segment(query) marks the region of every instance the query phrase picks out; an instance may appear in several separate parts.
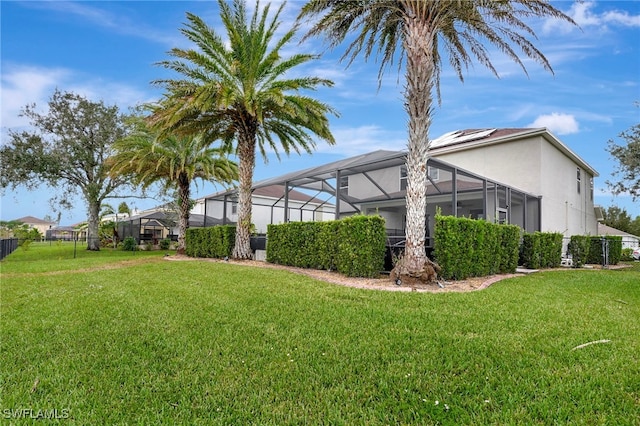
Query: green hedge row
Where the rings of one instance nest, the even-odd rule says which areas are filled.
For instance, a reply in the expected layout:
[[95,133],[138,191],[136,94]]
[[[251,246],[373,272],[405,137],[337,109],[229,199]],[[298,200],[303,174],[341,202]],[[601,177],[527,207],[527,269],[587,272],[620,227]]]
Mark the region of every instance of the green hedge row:
[[335,270],[347,276],[376,277],[384,267],[384,262],[386,235],[384,219],[378,216],[368,216],[356,215],[338,221],[322,222],[296,222],[267,226],[267,262],[306,268]]
[[608,242],[608,265],[614,265],[618,264],[622,256],[622,237],[618,236],[572,236],[568,248],[568,252],[571,256],[573,261],[573,267],[577,268],[587,264],[603,264],[603,238]]
[[231,255],[235,242],[236,227],[232,225],[222,225],[213,227],[201,228],[188,228],[186,234],[186,255],[192,257],[219,258]]
[[514,273],[518,264],[520,228],[514,225],[500,225],[480,220],[449,216],[437,216],[435,225],[434,246],[434,257],[442,269],[440,276],[445,279],[463,279],[475,276],[484,276],[499,273]]
[[552,268],[559,267],[561,263],[562,257],[563,235],[559,233],[543,232],[528,233],[523,235],[520,260],[522,265],[530,269],[547,268]]
[[581,267],[588,262],[588,259],[590,247],[590,237],[581,235],[572,235],[570,239],[567,249],[568,253],[572,259],[572,265],[575,269]]
[[591,246],[589,252],[589,258],[588,263],[595,264],[603,264],[603,258],[602,239],[604,238],[608,243],[608,265],[617,265],[621,259],[622,255],[622,236],[595,236],[591,238]]

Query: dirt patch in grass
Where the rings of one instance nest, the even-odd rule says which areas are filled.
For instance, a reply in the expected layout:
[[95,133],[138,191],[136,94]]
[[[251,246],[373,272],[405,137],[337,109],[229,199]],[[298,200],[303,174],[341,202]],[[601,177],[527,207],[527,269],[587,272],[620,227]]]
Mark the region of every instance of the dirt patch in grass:
[[428,284],[423,283],[418,280],[404,280],[399,286],[391,281],[388,275],[382,275],[377,278],[362,278],[348,277],[334,271],[318,270],[279,265],[260,261],[247,260],[243,261],[202,258],[193,258],[185,256],[174,255],[163,258],[172,261],[198,261],[215,262],[257,267],[285,270],[335,284],[357,288],[391,291],[409,291],[438,293],[449,292],[465,292],[481,290],[500,280],[525,275],[523,274],[504,274],[470,278],[465,280],[447,281],[442,281],[438,283]]

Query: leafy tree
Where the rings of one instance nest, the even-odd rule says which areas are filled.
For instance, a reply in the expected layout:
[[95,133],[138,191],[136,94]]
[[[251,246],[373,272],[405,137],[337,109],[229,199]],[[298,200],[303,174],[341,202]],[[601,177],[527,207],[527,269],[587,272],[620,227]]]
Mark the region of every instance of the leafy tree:
[[42,240],[42,235],[38,229],[33,228],[26,224],[22,224],[17,226],[13,229],[13,233],[14,237],[19,239],[21,242],[38,240]]
[[211,142],[201,135],[192,137],[180,137],[173,135],[159,135],[151,129],[142,118],[138,117],[136,121],[136,130],[118,142],[114,146],[116,152],[109,160],[112,175],[129,175],[133,177],[133,183],[146,188],[158,182],[162,183],[163,191],[177,190],[179,195],[180,214],[177,252],[182,255],[185,251],[185,238],[191,206],[190,201],[191,183],[197,179],[228,183],[237,179],[237,165],[226,158],[224,150],[211,146]]
[[620,207],[616,206],[609,206],[603,213],[604,218],[603,223],[608,226],[612,227],[621,231],[628,232],[630,233],[631,229],[631,218],[625,209],[621,209]]
[[14,238],[15,236],[14,230],[25,225],[21,222],[16,220],[9,221],[0,221],[0,237],[5,238]]
[[110,177],[104,160],[111,154],[114,142],[125,135],[124,116],[120,114],[116,106],[107,106],[102,102],[92,102],[77,94],[56,90],[48,103],[48,111],[44,114],[37,112],[35,104],[26,106],[21,114],[30,118],[33,131],[9,131],[9,142],[0,149],[0,189],[13,188],[23,185],[28,189],[33,189],[45,184],[58,190],[51,200],[52,205],[56,202],[64,208],[71,208],[74,197],[80,191],[86,203],[88,215],[88,250],[99,250],[98,230],[100,206],[105,199],[119,196],[114,192],[128,183],[125,176]]
[[628,232],[633,235],[640,237],[640,216],[636,216],[636,218],[631,222],[630,227]]
[[251,197],[256,150],[260,151],[265,161],[267,149],[272,149],[279,158],[278,149],[283,150],[288,155],[292,150],[298,153],[302,150],[310,153],[315,144],[311,133],[331,144],[335,143],[329,128],[328,113],[336,114],[333,108],[299,92],[315,89],[319,86],[333,86],[330,80],[308,76],[294,77],[300,73],[295,69],[318,57],[310,54],[295,54],[287,58],[282,58],[282,51],[294,37],[298,27],[285,31],[280,39],[274,38],[279,26],[279,17],[284,5],[280,6],[273,19],[269,18],[269,4],[261,10],[257,1],[252,18],[247,17],[244,1],[234,0],[232,6],[223,0],[218,0],[221,19],[228,38],[227,42],[200,18],[192,14],[187,14],[188,24],[181,31],[198,49],[173,48],[170,53],[174,60],[163,61],[158,64],[176,72],[185,78],[161,80],[154,82],[168,90],[154,118],[155,125],[183,134],[198,134],[204,132],[213,139],[221,138],[226,145],[233,146],[239,161],[239,177],[238,222],[233,257],[250,259]]
[[607,182],[613,193],[618,194],[625,192],[630,193],[634,201],[640,199],[640,124],[636,124],[629,129],[620,133],[619,137],[625,141],[627,145],[618,145],[613,140],[609,140],[607,150],[615,159],[618,163],[617,170],[612,174],[617,180]]
[[306,37],[324,34],[330,47],[337,47],[347,40],[348,45],[342,59],[346,59],[349,66],[360,53],[367,59],[373,55],[380,59],[379,85],[385,70],[397,60],[399,68],[404,62],[405,81],[404,96],[408,122],[408,151],[406,164],[408,176],[406,195],[407,213],[406,245],[405,250],[406,272],[411,275],[423,269],[426,261],[425,244],[426,198],[426,165],[429,155],[430,143],[428,134],[432,119],[434,94],[440,99],[439,80],[442,68],[443,54],[447,54],[450,65],[463,81],[463,71],[471,65],[474,58],[498,76],[482,40],[494,46],[526,70],[515,48],[519,48],[524,55],[534,60],[551,72],[551,67],[547,59],[526,36],[536,37],[534,31],[525,21],[535,17],[551,17],[573,22],[569,17],[544,0],[489,1],[485,0],[367,0],[353,1],[331,0],[311,0],[303,7],[300,18],[317,19]]

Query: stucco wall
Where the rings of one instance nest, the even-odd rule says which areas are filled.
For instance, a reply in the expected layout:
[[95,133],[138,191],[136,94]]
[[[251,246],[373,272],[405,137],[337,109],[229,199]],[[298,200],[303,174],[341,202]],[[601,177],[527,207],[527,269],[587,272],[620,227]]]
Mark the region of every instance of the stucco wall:
[[577,193],[577,164],[540,135],[521,140],[458,151],[437,153],[435,157],[475,173],[523,191],[542,196],[541,231],[560,232],[567,236],[583,234],[595,235],[597,231],[597,223],[594,212],[590,186],[592,177],[586,170],[581,169],[581,192]]

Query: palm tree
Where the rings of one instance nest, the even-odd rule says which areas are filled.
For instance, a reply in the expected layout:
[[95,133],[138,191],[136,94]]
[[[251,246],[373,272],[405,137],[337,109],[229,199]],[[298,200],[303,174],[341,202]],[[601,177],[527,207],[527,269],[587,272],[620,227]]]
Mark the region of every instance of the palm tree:
[[256,150],[259,150],[265,162],[267,149],[273,150],[279,159],[279,148],[289,155],[292,150],[299,154],[302,149],[310,154],[316,144],[311,134],[331,144],[335,143],[329,128],[328,113],[337,115],[331,107],[299,92],[306,90],[314,90],[319,86],[332,86],[332,81],[316,77],[293,77],[296,68],[318,57],[307,54],[295,54],[287,58],[281,58],[281,51],[294,37],[297,27],[285,32],[281,38],[273,40],[279,25],[278,19],[285,4],[280,6],[273,19],[268,19],[269,4],[261,11],[257,1],[251,20],[247,16],[243,0],[234,0],[232,7],[223,0],[218,0],[220,15],[228,38],[226,42],[200,18],[192,14],[186,14],[189,22],[181,31],[199,50],[173,48],[169,54],[177,59],[158,63],[182,75],[184,79],[159,80],[155,82],[168,90],[153,118],[154,125],[182,134],[204,133],[213,138],[221,138],[227,146],[233,146],[239,162],[238,219],[233,257],[241,259],[250,258],[251,196]]
[[146,189],[156,183],[161,183],[165,192],[176,188],[179,195],[179,226],[177,254],[185,254],[185,237],[190,215],[190,197],[191,183],[197,179],[220,182],[228,184],[237,179],[237,165],[226,158],[226,152],[218,147],[212,147],[210,142],[201,135],[190,137],[180,137],[173,135],[163,135],[159,137],[140,120],[136,125],[138,129],[114,144],[115,153],[110,159],[111,173],[115,175],[131,175],[134,183]]
[[405,71],[404,105],[408,116],[408,150],[406,162],[408,181],[406,196],[407,212],[406,244],[404,261],[405,273],[418,274],[426,263],[425,242],[427,167],[430,143],[428,134],[432,117],[434,94],[440,100],[439,78],[442,67],[442,53],[446,53],[450,64],[462,81],[464,73],[474,58],[498,76],[487,51],[479,39],[484,39],[526,70],[513,45],[521,50],[523,54],[539,63],[546,69],[552,72],[549,62],[526,36],[535,37],[535,33],[524,20],[537,17],[559,18],[575,24],[569,17],[544,0],[367,0],[353,1],[331,0],[310,0],[303,8],[299,18],[316,19],[306,37],[324,34],[330,47],[336,47],[352,35],[342,58],[350,65],[360,53],[367,59],[373,54],[380,58],[379,85],[384,71],[396,61],[399,67],[404,63]]

